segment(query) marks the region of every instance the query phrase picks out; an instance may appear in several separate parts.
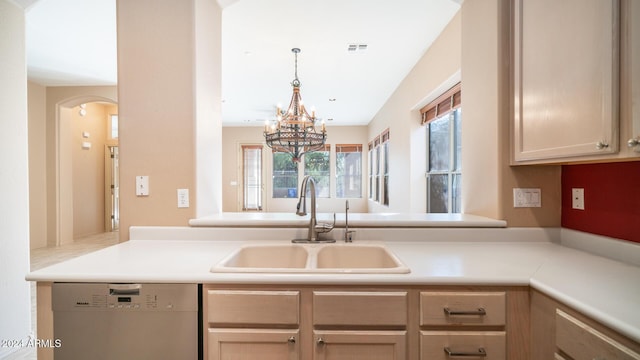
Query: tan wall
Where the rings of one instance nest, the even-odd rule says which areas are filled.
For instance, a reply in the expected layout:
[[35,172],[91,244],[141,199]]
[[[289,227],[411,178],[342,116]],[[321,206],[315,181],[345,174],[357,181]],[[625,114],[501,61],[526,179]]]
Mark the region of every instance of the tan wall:
[[420,107],[457,82],[454,78],[459,77],[461,54],[461,16],[459,11],[432,45],[369,124],[368,140],[371,140],[386,128],[390,128],[390,194],[390,203],[387,207],[369,201],[369,212],[426,212],[426,180],[424,175],[426,171],[425,149],[426,143],[425,128],[420,125]]
[[74,238],[73,221],[73,164],[72,160],[73,148],[71,134],[71,128],[72,108],[80,104],[98,101],[112,103],[117,103],[117,88],[113,86],[82,86],[76,87],[66,86],[64,87],[46,87],[46,164],[47,184],[46,199],[47,213],[47,246],[53,246],[72,242]]
[[[128,228],[133,225],[186,225],[196,214],[195,210],[200,200],[196,183],[203,187],[208,186],[204,201],[208,204],[221,203],[220,194],[215,188],[216,180],[211,178],[221,166],[220,142],[215,140],[220,132],[219,102],[207,108],[204,99],[214,102],[219,100],[220,79],[218,74],[220,47],[220,9],[214,1],[180,0],[158,2],[154,0],[117,1],[118,51],[118,80],[120,135],[120,230],[120,240],[128,240]],[[139,175],[149,176],[149,196],[135,196],[135,178]],[[189,189],[191,207],[177,208],[177,189]],[[209,32],[199,31],[194,35],[194,29],[209,28]]]
[[[463,105],[462,157],[463,167],[463,212],[507,220],[508,226],[560,226],[560,168],[556,166],[509,167],[510,149],[509,145],[511,116],[510,108],[511,93],[509,71],[510,52],[509,41],[509,0],[504,0],[466,1],[462,8],[462,83]],[[540,188],[542,192],[542,208],[513,208],[513,191],[514,187],[529,187]]]
[[47,246],[47,185],[46,160],[46,88],[35,83],[29,82],[27,87],[28,91],[28,121],[29,143],[29,201],[30,245],[31,249],[43,247]]
[[[265,188],[264,210],[270,212],[295,212],[297,199],[273,199],[271,186],[272,162],[272,151],[264,144],[263,127],[223,127],[223,164],[222,173],[223,195],[223,211],[228,212],[242,211],[242,160],[240,151],[241,145],[260,144],[264,146],[263,153],[263,171]],[[317,198],[318,212],[344,212],[345,199],[335,199],[335,144],[361,144],[363,148],[363,176],[362,180],[363,188],[362,198],[356,199],[349,199],[351,212],[367,212],[366,187],[366,164],[367,126],[343,126],[333,127],[327,126],[327,144],[332,145],[331,160],[331,190],[332,198]],[[300,166],[298,182],[299,189],[304,169]]]
[[[560,226],[560,167],[554,166],[509,167],[510,114],[509,41],[509,2],[505,0],[465,2],[462,8],[370,123],[369,141],[386,128],[390,129],[391,140],[390,145],[390,206],[384,207],[370,201],[369,212],[401,211],[406,212],[426,212],[426,181],[424,175],[426,168],[424,127],[419,125],[419,108],[461,79],[463,99],[462,161],[463,165],[463,212],[507,220],[509,226]],[[542,208],[513,208],[513,187],[533,187],[542,189]]]
[[[105,186],[105,147],[107,140],[108,113],[105,105],[97,103],[87,103],[86,108],[86,115],[82,117],[79,113],[80,107],[74,107],[71,112],[71,119],[72,163],[73,201],[73,233],[74,239],[103,232],[105,228],[104,218],[105,206],[104,190]],[[84,148],[83,143],[91,144],[89,148]]]

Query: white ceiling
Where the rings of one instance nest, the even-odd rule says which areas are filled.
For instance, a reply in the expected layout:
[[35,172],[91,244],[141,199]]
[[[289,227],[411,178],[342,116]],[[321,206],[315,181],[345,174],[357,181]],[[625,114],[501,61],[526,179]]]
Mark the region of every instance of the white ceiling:
[[[222,116],[224,125],[263,125],[265,119],[272,119],[277,104],[287,107],[291,96],[291,81],[294,77],[294,57],[290,48],[297,47],[302,50],[298,57],[298,76],[302,84],[301,93],[307,107],[314,106],[319,117],[326,120],[328,125],[363,125],[369,122],[459,9],[462,0],[217,0],[223,6],[222,39]],[[117,76],[115,0],[15,0],[26,7],[28,79],[46,86],[93,85],[115,85]],[[346,50],[350,44],[367,44],[367,51],[350,53]]]

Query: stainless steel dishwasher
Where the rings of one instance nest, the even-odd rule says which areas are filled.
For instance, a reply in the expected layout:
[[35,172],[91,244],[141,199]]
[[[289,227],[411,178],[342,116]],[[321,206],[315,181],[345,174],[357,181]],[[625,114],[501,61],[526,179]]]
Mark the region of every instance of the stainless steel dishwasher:
[[201,359],[201,317],[199,303],[201,288],[198,284],[118,284],[96,283],[54,283],[52,287],[52,301],[54,332],[54,339],[60,339],[61,346],[54,349],[54,360],[98,359],[102,360],[129,359]]

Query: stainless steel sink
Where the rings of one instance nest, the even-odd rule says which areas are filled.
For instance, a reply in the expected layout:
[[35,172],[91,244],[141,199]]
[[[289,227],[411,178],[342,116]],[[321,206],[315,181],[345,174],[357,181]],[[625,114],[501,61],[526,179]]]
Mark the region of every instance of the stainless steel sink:
[[281,244],[252,244],[243,246],[212,267],[210,272],[253,273],[409,273],[410,269],[406,266],[383,244],[362,243],[336,244],[299,244],[283,243]]

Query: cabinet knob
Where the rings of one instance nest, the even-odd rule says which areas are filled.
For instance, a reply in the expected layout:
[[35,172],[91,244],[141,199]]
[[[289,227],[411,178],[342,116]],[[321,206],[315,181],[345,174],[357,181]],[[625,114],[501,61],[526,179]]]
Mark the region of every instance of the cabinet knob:
[[596,143],[596,149],[601,150],[605,149],[609,147],[609,144],[607,142],[603,141],[600,141]]
[[320,346],[324,346],[326,344],[323,338],[319,337],[317,340],[317,345]]
[[[640,145],[640,139],[638,138],[631,138],[633,139],[629,139],[627,143],[628,147],[632,148]],[[636,151],[638,151],[637,149]]]
[[289,337],[287,341],[292,344],[295,344],[296,342],[296,338],[294,336],[290,336],[292,337]]

